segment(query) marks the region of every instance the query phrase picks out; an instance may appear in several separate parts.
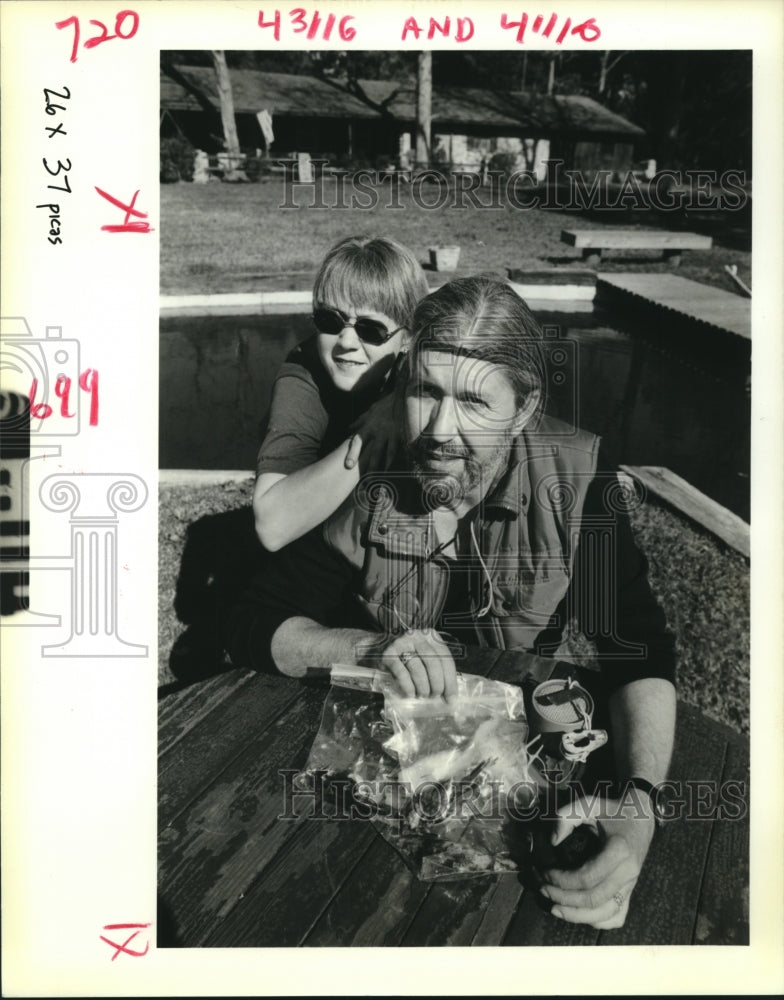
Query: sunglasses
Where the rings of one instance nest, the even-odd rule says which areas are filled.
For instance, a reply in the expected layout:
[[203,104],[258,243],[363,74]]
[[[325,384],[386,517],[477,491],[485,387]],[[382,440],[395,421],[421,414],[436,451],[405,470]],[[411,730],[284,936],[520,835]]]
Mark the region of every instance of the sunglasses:
[[352,324],[348,316],[338,310],[324,307],[315,309],[313,316],[314,324],[319,332],[329,335],[338,335],[347,327],[353,328],[361,342],[376,346],[382,345],[392,338],[396,333],[405,328],[401,326],[391,331],[380,321],[367,317],[357,316]]

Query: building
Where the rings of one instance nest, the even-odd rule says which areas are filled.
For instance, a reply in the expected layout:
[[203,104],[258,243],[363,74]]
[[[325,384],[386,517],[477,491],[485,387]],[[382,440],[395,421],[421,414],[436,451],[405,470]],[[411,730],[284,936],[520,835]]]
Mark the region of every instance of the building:
[[[412,141],[416,119],[415,84],[385,80],[358,81],[352,88],[325,78],[250,70],[230,70],[239,140],[244,152],[264,151],[276,159],[302,152],[343,165],[366,165],[378,168],[412,165]],[[506,163],[542,174],[544,160],[557,157],[587,174],[602,168],[625,174],[635,161],[635,144],[646,136],[642,129],[587,97],[566,95],[544,96],[459,87],[433,87],[431,163],[456,170],[477,169],[498,153],[507,154]],[[211,67],[175,66],[161,73],[161,136],[182,134],[195,146],[212,154],[221,150],[223,138],[215,74]],[[267,144],[257,115],[266,110],[271,116],[274,139]]]

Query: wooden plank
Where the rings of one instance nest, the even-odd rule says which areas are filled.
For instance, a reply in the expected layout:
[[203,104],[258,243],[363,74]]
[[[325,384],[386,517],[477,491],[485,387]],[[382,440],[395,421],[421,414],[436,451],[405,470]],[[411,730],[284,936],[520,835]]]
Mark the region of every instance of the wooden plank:
[[502,941],[503,946],[588,946],[597,944],[600,932],[586,925],[572,924],[551,916],[542,907],[538,893],[526,891],[508,926],[507,931]]
[[644,487],[714,534],[727,544],[748,558],[750,557],[750,526],[738,516],[704,494],[670,470],[662,467],[620,465],[621,470],[636,478]]
[[158,713],[158,756],[162,756],[197,725],[205,719],[227,698],[236,690],[246,684],[253,675],[250,671],[232,670],[190,685],[182,690],[171,693],[159,702]]
[[[294,946],[301,944],[333,899],[338,889],[353,868],[364,863],[363,858],[377,834],[368,823],[348,823],[338,820],[304,819],[300,820],[293,835],[256,883],[248,889],[231,911],[205,940],[205,946],[227,947]],[[342,941],[334,940],[332,944],[339,945]]]
[[418,909],[430,889],[429,885],[418,880],[395,851],[380,835],[376,834],[370,848],[337,893],[331,904],[318,920],[303,944],[310,946],[393,946],[399,944]]
[[498,886],[499,879],[510,879],[516,882],[516,876],[511,874],[504,876],[492,876],[433,884],[425,899],[415,915],[401,942],[402,946],[468,946],[474,940],[485,912]]
[[160,469],[158,475],[159,485],[164,487],[175,486],[193,486],[197,488],[221,485],[228,483],[242,483],[253,479],[255,475],[247,470],[203,470],[181,469]]
[[296,830],[296,821],[278,819],[284,807],[282,770],[304,765],[320,719],[323,701],[318,692],[303,690],[301,697],[222,771],[193,803],[162,831],[159,840],[159,896],[182,946],[199,946],[229,912]]
[[727,788],[726,782],[738,782],[744,790],[740,794],[743,804],[744,814],[736,818],[719,819],[714,825],[698,908],[694,937],[694,944],[721,945],[745,945],[749,943],[749,754],[748,741],[729,740],[721,787]]
[[730,292],[671,274],[651,273],[599,273],[597,287],[601,293],[619,295],[657,307],[737,335],[751,341],[751,313],[749,300]]
[[561,230],[561,241],[577,248],[625,249],[710,249],[712,245],[712,237],[690,232],[678,232],[623,229],[597,229],[595,230]]
[[504,939],[514,914],[520,904],[524,894],[524,890],[518,876],[510,875],[500,877],[491,896],[487,901],[474,936],[470,943],[474,946],[491,946],[500,945]]
[[190,731],[187,738],[174,744],[159,761],[158,828],[164,827],[221,773],[224,767],[284,712],[293,702],[302,697],[306,689],[296,680],[257,674],[251,676],[247,683],[237,687],[214,711]]
[[723,772],[728,739],[726,727],[713,723],[690,706],[678,703],[679,717],[672,765],[670,771],[671,780],[682,783],[686,815],[666,825],[655,835],[631,900],[626,922],[622,928],[602,932],[598,944],[605,945],[639,944],[654,945],[675,945],[692,944],[700,894],[714,823],[713,819],[690,818],[688,782],[714,782],[718,786]]

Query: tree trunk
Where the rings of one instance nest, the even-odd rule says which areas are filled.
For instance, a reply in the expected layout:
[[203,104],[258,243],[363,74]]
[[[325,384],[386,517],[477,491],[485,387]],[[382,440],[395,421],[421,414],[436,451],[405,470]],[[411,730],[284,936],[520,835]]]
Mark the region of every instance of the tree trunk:
[[598,88],[598,94],[601,95],[604,93],[606,85],[607,72],[610,50],[605,50],[601,53],[600,74]]
[[238,168],[240,153],[234,110],[232,87],[224,51],[214,49],[211,53],[216,74],[217,83],[220,102],[222,122],[226,151],[230,159],[230,168],[224,179],[231,181],[247,179],[243,171]]
[[556,55],[551,55],[549,62],[549,69],[547,89],[547,95],[552,96],[554,88],[555,74],[555,65]]
[[522,53],[522,64],[521,79],[520,88],[521,92],[525,92],[526,86],[528,55],[527,51]]
[[431,113],[432,91],[432,52],[421,52],[418,58],[417,81],[417,116],[415,161],[416,167],[420,169],[429,166],[431,145]]
[[610,60],[611,50],[605,50],[601,53],[600,60],[600,73],[597,92],[600,97],[604,94],[607,84],[607,78],[610,72],[620,61],[624,56],[628,54],[626,51],[620,52],[611,63]]

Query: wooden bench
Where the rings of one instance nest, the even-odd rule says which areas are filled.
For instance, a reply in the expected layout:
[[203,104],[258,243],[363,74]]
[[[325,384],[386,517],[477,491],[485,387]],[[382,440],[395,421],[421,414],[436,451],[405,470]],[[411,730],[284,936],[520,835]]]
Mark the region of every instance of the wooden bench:
[[[695,821],[685,816],[666,825],[654,839],[623,929],[604,931],[556,920],[538,906],[538,893],[524,887],[516,875],[492,876],[439,884],[422,883],[408,869],[398,854],[367,822],[280,818],[284,810],[282,769],[302,768],[317,730],[327,689],[287,678],[233,670],[164,697],[159,706],[159,947],[534,945],[748,944],[748,814],[732,819],[711,813]],[[745,807],[748,793],[748,741],[681,703],[670,779],[717,789],[733,781]],[[463,669],[518,683],[532,666],[514,652],[472,649]],[[564,669],[557,661],[539,661],[542,677]]]
[[582,258],[593,264],[599,263],[603,249],[653,249],[662,250],[664,257],[673,266],[678,266],[683,249],[710,249],[712,245],[712,237],[688,232],[667,232],[647,230],[615,229],[600,229],[598,230],[561,230],[561,241],[582,250]]

